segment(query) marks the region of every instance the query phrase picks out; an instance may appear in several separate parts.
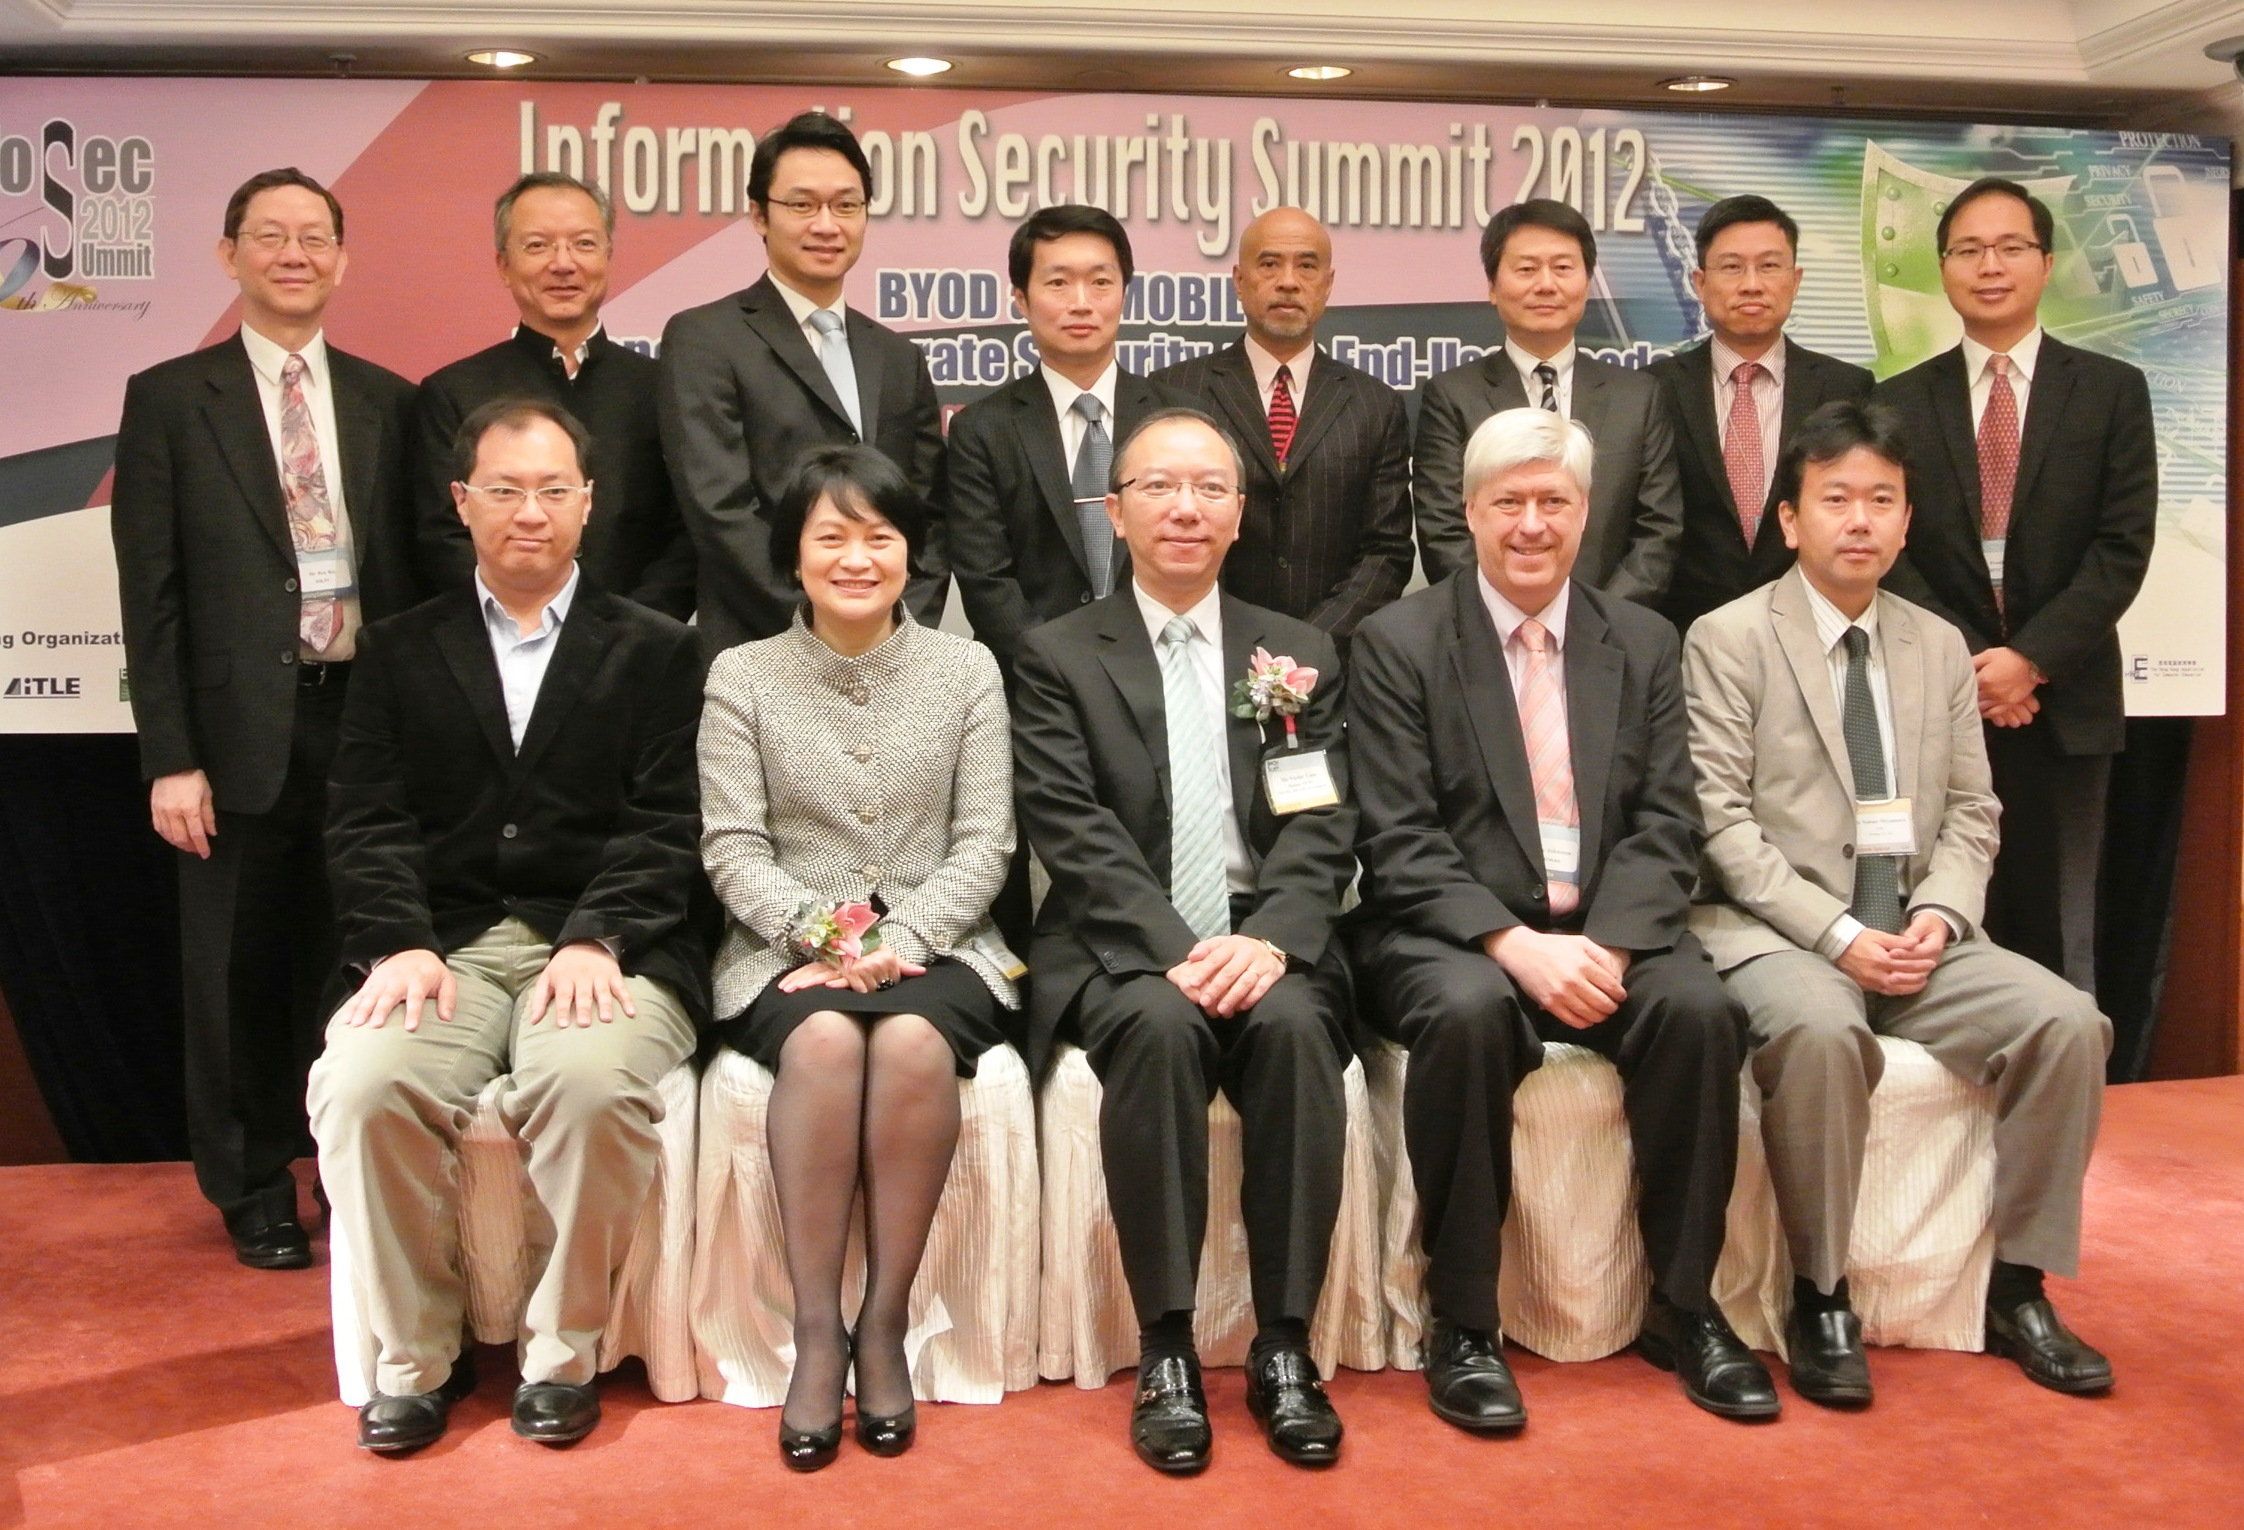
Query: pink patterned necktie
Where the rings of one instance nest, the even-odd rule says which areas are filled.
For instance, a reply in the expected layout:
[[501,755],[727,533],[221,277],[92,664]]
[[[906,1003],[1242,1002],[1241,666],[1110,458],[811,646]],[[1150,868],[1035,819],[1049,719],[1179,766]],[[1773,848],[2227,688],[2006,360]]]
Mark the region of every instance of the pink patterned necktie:
[[[1989,382],[1987,399],[1976,440],[1980,474],[1982,539],[1989,541],[2006,540],[2012,510],[2020,448],[2020,425],[2016,396],[2009,379],[2011,359],[2000,352],[1988,357]],[[1999,582],[1993,588],[1999,611],[2003,605],[2003,588]]]
[[1752,382],[1763,370],[1757,362],[1742,361],[1730,375],[1733,389],[1722,456],[1747,547],[1753,546],[1763,514],[1767,485],[1765,458],[1758,406],[1752,395]]
[[[1518,626],[1513,637],[1526,651],[1527,659],[1517,698],[1539,822],[1572,826],[1579,824],[1565,708],[1552,658],[1547,628],[1532,618]],[[1547,878],[1548,901],[1553,916],[1564,916],[1579,905],[1578,884]]]
[[[317,437],[302,386],[308,366],[300,355],[290,354],[282,370],[281,446],[284,463],[283,487],[291,541],[298,554],[332,552],[339,543]],[[306,654],[323,654],[334,641],[340,626],[340,605],[334,594],[304,594],[300,599],[299,642]]]

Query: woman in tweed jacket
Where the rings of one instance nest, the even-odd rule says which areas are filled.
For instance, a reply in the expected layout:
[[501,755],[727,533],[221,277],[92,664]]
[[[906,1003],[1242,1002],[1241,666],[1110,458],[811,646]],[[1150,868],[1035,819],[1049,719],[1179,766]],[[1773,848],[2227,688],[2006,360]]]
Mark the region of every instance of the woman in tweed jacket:
[[[1004,1038],[1000,1012],[1017,1007],[1016,963],[988,918],[1015,843],[1008,720],[996,661],[979,643],[915,624],[900,603],[909,566],[925,535],[927,515],[898,469],[871,447],[835,446],[810,451],[771,516],[773,566],[798,578],[807,599],[785,634],[728,649],[711,668],[699,744],[706,869],[729,917],[714,976],[721,1039],[776,1073],[767,1128],[793,1290],[795,1364],[779,1426],[782,1456],[800,1470],[826,1465],[839,1445],[844,1380],[855,1355],[859,1442],[883,1455],[908,1447],[915,1420],[904,1346],[908,1297],[959,1132],[958,1076],[972,1076],[978,1054]],[[862,1186],[868,1213],[866,1289],[854,1338],[843,1326],[840,1285],[854,1199]],[[838,905],[860,902],[877,914],[878,947],[854,955],[837,939],[819,949],[811,926]]]

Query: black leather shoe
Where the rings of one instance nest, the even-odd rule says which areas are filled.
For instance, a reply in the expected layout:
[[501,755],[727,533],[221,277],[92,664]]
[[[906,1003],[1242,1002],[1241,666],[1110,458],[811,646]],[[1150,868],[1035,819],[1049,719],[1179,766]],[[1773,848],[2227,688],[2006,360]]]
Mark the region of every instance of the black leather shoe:
[[1291,1347],[1276,1347],[1248,1365],[1246,1401],[1250,1412],[1261,1424],[1272,1451],[1285,1460],[1303,1466],[1327,1466],[1337,1460],[1344,1427],[1326,1395],[1316,1365],[1306,1351]]
[[1433,1413],[1448,1422],[1472,1432],[1490,1434],[1518,1432],[1526,1424],[1526,1413],[1519,1391],[1492,1332],[1458,1326],[1437,1318],[1426,1340],[1422,1360]]
[[1792,1387],[1800,1396],[1824,1406],[1860,1408],[1872,1402],[1872,1385],[1857,1314],[1845,1308],[1813,1311],[1796,1304],[1786,1324],[1786,1343]]
[[310,1243],[304,1228],[292,1218],[229,1227],[230,1234],[238,1262],[253,1268],[277,1270],[308,1268],[312,1262]]
[[2036,1298],[2005,1309],[1990,1304],[1985,1311],[1985,1351],[2015,1360],[2029,1379],[2045,1387],[2067,1394],[2090,1394],[2109,1390],[2115,1381],[2109,1359],[2073,1334],[2060,1320],[2047,1298]]
[[823,1429],[808,1431],[789,1429],[782,1416],[778,1432],[779,1449],[784,1464],[791,1469],[800,1472],[816,1471],[832,1463],[837,1456],[842,1434],[842,1426],[839,1420]]
[[595,1387],[590,1384],[575,1385],[553,1382],[525,1382],[516,1390],[512,1410],[512,1428],[518,1436],[554,1447],[575,1442],[590,1433],[600,1420],[600,1407]]
[[1140,1458],[1160,1472],[1179,1475],[1199,1472],[1207,1466],[1213,1441],[1198,1358],[1172,1355],[1141,1361],[1130,1426],[1132,1444]]
[[447,1429],[450,1406],[471,1394],[477,1384],[472,1353],[463,1349],[445,1383],[435,1392],[394,1396],[376,1393],[358,1410],[358,1447],[381,1454],[400,1454],[419,1449],[439,1440]]
[[1744,1420],[1776,1418],[1782,1406],[1766,1368],[1740,1340],[1717,1309],[1702,1313],[1686,1312],[1656,1297],[1651,1304],[1637,1346],[1639,1353],[1657,1367],[1675,1372],[1687,1397],[1697,1405],[1722,1417]]
[[870,1415],[860,1408],[855,1419],[855,1435],[859,1444],[873,1454],[888,1457],[898,1456],[910,1448],[916,1436],[916,1405],[911,1405],[899,1413],[891,1415]]

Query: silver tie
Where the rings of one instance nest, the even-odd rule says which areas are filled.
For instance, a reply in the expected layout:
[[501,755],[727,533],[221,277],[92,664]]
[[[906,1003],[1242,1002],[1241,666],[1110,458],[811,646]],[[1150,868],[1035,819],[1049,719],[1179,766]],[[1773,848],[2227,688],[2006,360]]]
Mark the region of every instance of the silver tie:
[[1112,457],[1112,442],[1101,420],[1105,410],[1097,397],[1089,393],[1079,394],[1070,408],[1084,420],[1084,429],[1071,474],[1071,489],[1083,541],[1092,595],[1103,598],[1113,589],[1114,537],[1105,507]]
[[1172,838],[1170,884],[1171,902],[1197,937],[1210,938],[1231,933],[1222,815],[1225,811],[1220,770],[1221,723],[1193,669],[1189,645],[1195,634],[1191,622],[1174,616],[1162,630],[1159,657],[1163,680],[1170,769]]
[[863,429],[856,373],[845,330],[843,316],[828,309],[817,309],[810,314],[810,322],[820,335],[819,358],[838,394],[852,425],[862,439]]

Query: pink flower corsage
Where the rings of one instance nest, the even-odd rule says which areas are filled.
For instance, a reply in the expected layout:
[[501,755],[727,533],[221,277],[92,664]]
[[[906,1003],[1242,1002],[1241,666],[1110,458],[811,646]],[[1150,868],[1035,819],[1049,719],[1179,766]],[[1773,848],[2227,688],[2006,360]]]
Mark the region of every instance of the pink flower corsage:
[[795,912],[792,939],[806,958],[838,966],[845,960],[856,960],[880,949],[882,942],[874,909],[864,901],[840,901],[828,904],[805,903]]
[[1297,718],[1312,694],[1319,677],[1317,669],[1299,665],[1288,655],[1273,655],[1258,646],[1252,654],[1247,676],[1235,684],[1231,697],[1231,714],[1262,723],[1274,715],[1284,719],[1288,748],[1298,748]]

